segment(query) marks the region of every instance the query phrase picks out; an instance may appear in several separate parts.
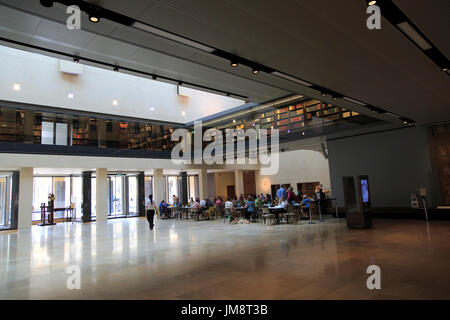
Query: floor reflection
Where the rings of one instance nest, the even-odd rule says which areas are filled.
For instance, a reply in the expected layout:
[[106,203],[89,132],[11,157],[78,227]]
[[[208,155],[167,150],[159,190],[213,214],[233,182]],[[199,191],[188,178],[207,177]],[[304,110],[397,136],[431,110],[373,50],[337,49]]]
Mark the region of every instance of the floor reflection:
[[[143,218],[114,219],[105,223],[65,224],[43,227],[35,226],[28,232],[16,232],[0,233],[0,299],[247,299],[405,299],[450,298],[450,289],[448,265],[450,261],[449,221],[430,222],[399,220],[376,220],[374,228],[366,230],[347,230],[344,219],[327,219],[322,223],[312,224],[265,226],[260,224],[238,225],[225,224],[221,221],[156,221],[155,230],[149,230],[147,221]],[[366,286],[366,267],[372,264],[380,265],[382,272],[382,290],[368,290]],[[80,265],[82,276],[82,290],[66,289],[67,269],[69,265]]]

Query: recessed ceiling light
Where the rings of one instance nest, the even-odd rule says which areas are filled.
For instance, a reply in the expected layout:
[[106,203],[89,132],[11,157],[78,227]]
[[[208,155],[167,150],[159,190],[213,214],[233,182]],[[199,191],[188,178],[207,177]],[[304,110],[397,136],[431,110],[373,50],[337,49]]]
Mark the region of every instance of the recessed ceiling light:
[[371,1],[367,4],[369,4],[369,6],[375,5],[377,1]]
[[325,97],[326,95],[326,93],[321,93],[321,96]]
[[113,99],[112,104],[115,106],[119,105],[118,104],[118,100],[117,99]]
[[187,113],[183,110],[181,113],[182,116],[185,116],[186,114]]
[[150,108],[150,111],[154,111],[155,109],[152,105]]
[[233,119],[233,123],[236,123],[236,119]]
[[259,74],[260,71],[256,69],[254,69],[252,70],[253,74]]
[[231,66],[233,67],[237,67],[238,65],[238,63],[236,62],[231,62]]
[[74,94],[71,92],[68,93],[68,98],[71,99],[75,98],[74,97]]
[[96,16],[92,15],[89,16],[89,21],[93,23],[98,23],[100,20],[100,18]]
[[13,85],[13,90],[18,91],[20,91],[20,84],[16,83]]

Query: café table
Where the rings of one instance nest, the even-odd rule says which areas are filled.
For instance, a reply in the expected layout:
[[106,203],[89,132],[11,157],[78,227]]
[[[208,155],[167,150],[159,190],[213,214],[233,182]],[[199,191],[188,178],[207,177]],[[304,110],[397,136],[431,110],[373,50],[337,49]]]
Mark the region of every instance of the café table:
[[278,225],[280,222],[280,214],[286,211],[286,207],[277,205],[277,206],[268,207],[271,213],[275,214]]
[[247,207],[235,207],[235,209],[234,207],[235,211],[239,213],[240,217],[242,217],[243,213],[245,218],[245,215],[246,211],[247,213]]

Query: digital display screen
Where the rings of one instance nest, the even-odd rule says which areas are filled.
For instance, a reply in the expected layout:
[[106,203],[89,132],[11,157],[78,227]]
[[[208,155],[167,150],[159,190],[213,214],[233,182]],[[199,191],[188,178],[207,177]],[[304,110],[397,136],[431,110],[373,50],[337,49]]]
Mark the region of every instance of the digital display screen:
[[369,195],[368,184],[368,180],[366,179],[361,179],[361,184],[362,202],[364,203],[368,203],[369,201]]

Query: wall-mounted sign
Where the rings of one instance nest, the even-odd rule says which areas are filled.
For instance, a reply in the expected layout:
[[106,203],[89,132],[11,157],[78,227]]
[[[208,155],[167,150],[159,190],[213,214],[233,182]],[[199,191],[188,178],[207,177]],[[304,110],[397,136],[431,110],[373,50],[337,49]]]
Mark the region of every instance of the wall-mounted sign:
[[412,208],[416,209],[420,208],[418,197],[419,196],[415,193],[411,193],[410,196],[411,209]]

